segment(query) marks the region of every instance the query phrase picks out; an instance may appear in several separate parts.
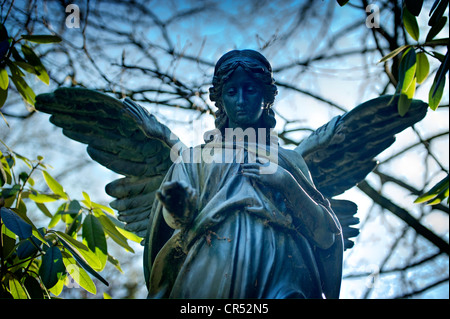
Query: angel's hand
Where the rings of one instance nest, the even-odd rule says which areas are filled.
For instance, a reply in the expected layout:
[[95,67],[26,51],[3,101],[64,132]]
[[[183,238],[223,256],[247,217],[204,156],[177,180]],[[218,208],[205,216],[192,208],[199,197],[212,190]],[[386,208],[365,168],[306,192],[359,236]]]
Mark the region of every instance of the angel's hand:
[[164,207],[164,216],[166,221],[169,226],[175,229],[183,228],[190,223],[193,217],[195,209],[196,209],[197,197],[195,190],[182,181],[171,181],[163,184],[160,191],[156,193],[157,198],[159,199]]
[[153,137],[151,133],[150,121],[151,114],[144,108],[130,99],[126,98],[123,103],[126,107],[123,109],[126,114],[132,118],[133,118],[137,125],[142,131],[146,136],[151,138]]
[[290,173],[280,166],[277,167],[276,170],[269,173],[265,173],[265,164],[257,162],[258,163],[247,163],[241,165],[242,174],[259,183],[273,188],[282,191],[289,184],[288,179],[293,178]]

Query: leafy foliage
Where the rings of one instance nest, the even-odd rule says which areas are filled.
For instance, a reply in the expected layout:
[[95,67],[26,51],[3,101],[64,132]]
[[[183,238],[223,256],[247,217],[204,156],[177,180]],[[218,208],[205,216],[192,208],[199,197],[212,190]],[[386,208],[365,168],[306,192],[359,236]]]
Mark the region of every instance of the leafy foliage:
[[445,178],[440,181],[428,191],[420,196],[415,200],[415,203],[425,203],[428,205],[434,205],[438,204],[444,200],[446,197],[448,203],[449,199],[449,175],[447,174]]
[[[394,58],[402,53],[400,64],[398,71],[398,81],[396,89],[396,93],[400,94],[398,105],[398,111],[401,116],[405,115],[409,109],[416,90],[416,85],[421,84],[426,80],[430,73],[430,64],[427,56],[438,59],[441,63],[436,73],[431,87],[429,91],[428,103],[430,108],[435,111],[438,107],[443,95],[446,79],[446,75],[449,71],[450,66],[449,51],[449,38],[439,39],[435,38],[447,24],[447,17],[443,16],[449,5],[449,0],[435,0],[430,10],[428,24],[430,28],[428,32],[424,43],[419,43],[420,31],[417,20],[417,18],[422,10],[423,4],[423,0],[403,0],[402,15],[403,26],[405,30],[417,44],[413,45],[407,44],[401,46],[395,49],[383,57],[378,63],[383,63]],[[448,176],[427,192],[416,199],[415,203],[437,204],[449,196]],[[447,46],[447,51],[445,57],[434,50],[435,46]],[[339,5],[344,6],[348,1],[338,1]]]
[[[429,14],[430,18],[428,24],[431,27],[427,34],[425,43],[419,43],[420,32],[417,21],[417,17],[421,12],[423,1],[404,1],[403,10],[403,24],[406,31],[418,44],[412,45],[404,45],[394,50],[382,58],[379,62],[385,62],[393,58],[402,52],[405,51],[401,59],[398,77],[397,91],[401,94],[402,98],[399,104],[399,114],[404,115],[407,111],[415,91],[415,85],[423,83],[429,74],[429,65],[428,56],[439,60],[441,64],[434,78],[434,80],[429,92],[429,105],[432,110],[436,110],[441,100],[446,80],[445,76],[448,72],[450,67],[448,48],[449,38],[439,39],[435,38],[445,26],[448,18],[443,15],[450,2],[443,0],[436,0],[433,5]],[[433,50],[438,45],[447,46],[447,52],[445,57]],[[414,87],[409,86],[414,82]]]
[[[115,219],[112,209],[92,201],[87,193],[83,193],[83,200],[71,199],[62,186],[48,171],[48,166],[40,156],[35,160],[30,160],[8,149],[10,154],[0,153],[0,234],[1,238],[0,255],[1,259],[0,272],[0,294],[2,298],[51,298],[60,295],[64,287],[81,287],[93,294],[97,292],[96,285],[91,276],[108,286],[108,281],[99,274],[105,267],[108,261],[120,270],[117,260],[108,253],[108,237],[128,251],[133,252],[127,240],[140,242],[141,238],[125,230],[120,222]],[[49,222],[46,226],[38,228],[29,213],[32,202]],[[35,186],[33,176],[40,172],[50,192],[39,191]],[[53,214],[47,203],[58,203],[61,203]],[[27,169],[18,174],[15,170],[20,168],[17,162],[24,164]]]
[[[9,80],[11,77],[12,82],[19,93],[22,97],[29,105],[33,106],[35,101],[35,94],[33,90],[28,84],[26,80],[26,73],[33,74],[40,80],[47,85],[49,84],[49,76],[46,69],[39,58],[34,51],[33,47],[29,45],[29,42],[36,43],[59,43],[62,39],[56,35],[23,35],[17,39],[10,37],[4,25],[0,23],[0,108],[5,104],[8,94],[8,89],[11,83]],[[20,53],[17,47],[20,42],[25,42],[20,45]]]

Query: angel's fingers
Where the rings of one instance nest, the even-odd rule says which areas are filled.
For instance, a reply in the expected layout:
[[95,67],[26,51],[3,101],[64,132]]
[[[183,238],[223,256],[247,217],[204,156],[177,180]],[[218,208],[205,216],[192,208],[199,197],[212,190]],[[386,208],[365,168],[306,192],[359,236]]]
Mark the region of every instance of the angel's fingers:
[[241,168],[244,169],[257,169],[259,170],[263,165],[264,164],[258,163],[247,163],[245,164],[241,164]]
[[164,196],[162,192],[158,190],[156,193],[156,195],[157,199],[163,203],[165,203],[166,197],[167,196]]
[[165,192],[182,187],[181,182],[175,181],[171,181],[173,182],[166,182],[163,186],[163,188],[164,192]]
[[251,179],[255,180],[259,180],[261,179],[261,175],[258,173],[251,172],[247,171],[242,172],[243,176],[249,177]]
[[260,169],[258,168],[253,168],[249,169],[242,169],[242,173],[245,175],[246,174],[260,175]]

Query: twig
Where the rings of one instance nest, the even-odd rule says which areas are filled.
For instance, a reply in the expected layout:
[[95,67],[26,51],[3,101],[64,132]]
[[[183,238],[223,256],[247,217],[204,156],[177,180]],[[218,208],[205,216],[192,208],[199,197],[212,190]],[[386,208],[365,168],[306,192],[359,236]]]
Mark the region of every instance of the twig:
[[448,243],[422,224],[407,211],[404,209],[396,205],[391,201],[385,197],[380,194],[365,181],[362,181],[357,187],[367,194],[371,199],[382,207],[390,211],[395,215],[405,222],[410,226],[418,233],[435,245],[440,251],[449,255],[450,252]]

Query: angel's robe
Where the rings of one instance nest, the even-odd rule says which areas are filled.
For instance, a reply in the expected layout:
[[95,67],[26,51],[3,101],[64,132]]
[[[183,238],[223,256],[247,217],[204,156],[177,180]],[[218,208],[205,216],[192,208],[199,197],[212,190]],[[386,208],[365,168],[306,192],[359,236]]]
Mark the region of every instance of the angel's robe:
[[[164,219],[162,205],[157,199],[151,212],[144,254],[144,270],[150,298],[338,298],[342,273],[343,240],[341,233],[335,234],[334,241],[328,248],[301,230],[302,226],[295,222],[299,212],[293,212],[285,204],[283,195],[273,189],[255,182],[241,174],[241,161],[249,161],[249,155],[255,159],[254,149],[247,146],[235,148],[232,161],[222,159],[217,161],[205,160],[198,151],[205,147],[191,148],[185,151],[179,161],[173,164],[163,182],[183,181],[197,192],[197,209],[190,224],[184,229],[171,230]],[[309,179],[306,165],[299,153],[279,147],[277,164],[288,170],[296,180],[302,179],[311,185],[309,195],[322,205],[329,219],[338,222],[327,201],[314,187]],[[320,225],[330,231],[329,225]]]

